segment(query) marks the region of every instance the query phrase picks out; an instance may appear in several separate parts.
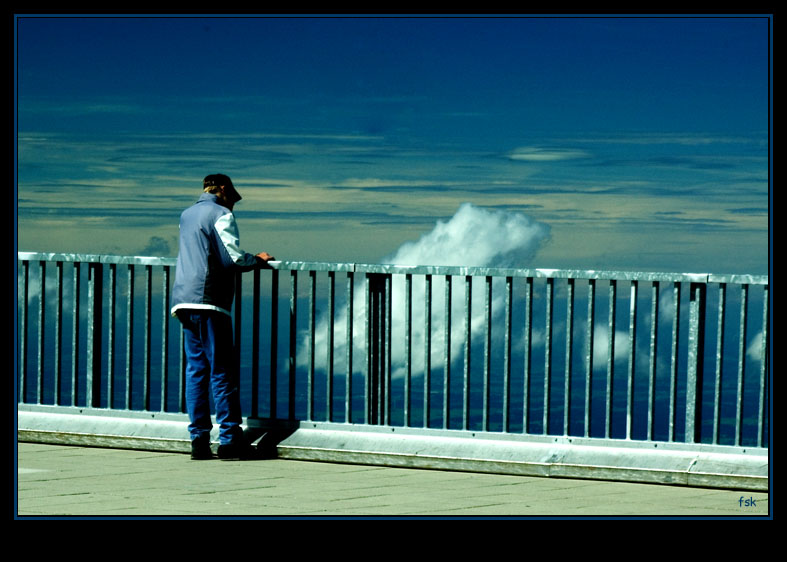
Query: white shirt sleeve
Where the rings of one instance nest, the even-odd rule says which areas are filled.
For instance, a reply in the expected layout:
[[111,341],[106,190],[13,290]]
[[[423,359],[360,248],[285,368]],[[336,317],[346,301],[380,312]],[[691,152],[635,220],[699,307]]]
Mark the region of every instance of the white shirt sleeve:
[[236,265],[242,267],[248,267],[256,264],[256,257],[253,255],[242,250],[239,245],[239,234],[237,225],[233,213],[226,213],[216,221],[215,226],[220,239],[232,261]]

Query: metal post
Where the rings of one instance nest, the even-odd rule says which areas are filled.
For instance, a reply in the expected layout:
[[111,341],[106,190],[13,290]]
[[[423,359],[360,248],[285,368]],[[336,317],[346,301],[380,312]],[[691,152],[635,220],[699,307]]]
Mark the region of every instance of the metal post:
[[145,322],[144,337],[143,394],[144,410],[150,410],[151,382],[151,337],[152,315],[152,269],[151,265],[145,265]]
[[89,277],[88,282],[88,322],[87,345],[87,389],[86,399],[89,407],[100,407],[103,321],[102,305],[103,301],[103,265],[99,263],[91,263],[88,270]]
[[350,424],[353,420],[352,410],[353,388],[353,353],[354,339],[353,335],[354,331],[353,327],[354,315],[354,287],[355,283],[354,272],[348,271],[347,274],[346,297],[346,314],[345,339],[346,343],[345,348],[346,359],[345,388],[345,422]]
[[554,284],[554,279],[549,278],[546,280],[545,297],[545,356],[543,388],[542,434],[547,435],[549,432],[550,392],[551,388],[552,348],[552,323]]
[[278,397],[277,382],[278,346],[278,305],[279,271],[273,269],[271,277],[271,306],[270,329],[270,352],[269,389],[270,411],[269,418],[275,420],[277,417],[277,395]]
[[315,411],[314,390],[315,356],[315,337],[316,291],[316,271],[309,271],[309,282],[308,345],[309,352],[307,366],[307,420],[313,420]]
[[613,410],[613,399],[615,367],[614,363],[615,359],[615,337],[617,280],[610,280],[609,287],[608,335],[607,366],[606,395],[605,438],[611,438]]
[[703,371],[704,363],[705,315],[705,307],[706,285],[699,283],[692,283],[690,289],[689,342],[687,374],[686,417],[685,441],[699,443],[701,439]]
[[571,385],[573,354],[574,292],[574,288],[575,284],[573,279],[567,279],[566,314],[566,330],[565,353],[564,397],[563,426],[563,434],[568,436],[570,432],[571,414]]
[[584,437],[590,437],[590,428],[592,405],[593,405],[592,396],[594,336],[595,293],[596,283],[595,278],[588,281],[588,289],[587,306],[588,304],[586,335],[585,376],[585,397],[584,420]]
[[428,428],[429,424],[431,405],[431,377],[432,329],[432,275],[426,275],[424,286],[424,362],[423,395],[423,427]]
[[451,370],[451,341],[452,319],[452,279],[450,275],[445,275],[444,300],[444,369],[443,392],[443,428],[448,429],[450,425],[450,406]]
[[59,261],[55,263],[57,267],[56,286],[55,327],[55,334],[54,338],[55,344],[54,388],[54,405],[61,405],[61,385],[62,363],[62,327],[63,305],[62,301],[63,295],[63,262]]
[[161,403],[160,408],[162,412],[166,411],[168,399],[168,388],[169,332],[169,320],[170,316],[168,312],[169,296],[169,285],[170,271],[169,267],[165,266],[162,271],[162,307],[161,344],[161,377],[160,375],[161,386],[160,390],[161,394]]
[[288,362],[289,368],[288,419],[295,420],[296,382],[296,362],[297,344],[296,340],[297,324],[297,270],[291,270],[291,277],[290,300],[289,327],[289,353]]
[[[127,315],[126,338],[126,409],[130,410],[132,406],[132,395],[133,388],[132,384],[133,378],[133,369],[134,363],[133,359],[134,345],[133,347],[134,340],[133,336],[134,332],[134,289],[135,273],[133,264],[128,264],[127,289]],[[180,348],[183,349],[183,344]]]
[[660,287],[658,282],[653,282],[651,289],[651,321],[650,344],[650,358],[648,374],[648,403],[647,436],[647,440],[653,440],[654,436],[655,405],[656,403],[656,376],[658,333],[659,305],[659,293]]
[[489,423],[491,403],[491,385],[490,381],[491,373],[492,339],[492,276],[485,276],[485,298],[484,302],[485,314],[484,364],[482,427],[483,431],[489,431]]
[[626,426],[626,439],[632,439],[633,415],[634,417],[633,409],[635,389],[634,382],[635,384],[636,360],[635,354],[636,348],[638,282],[635,280],[631,282],[630,293],[630,309],[628,353],[627,400],[626,415],[627,419]]
[[522,417],[523,425],[523,433],[527,435],[528,429],[530,398],[529,388],[530,382],[531,360],[532,324],[533,284],[533,278],[529,276],[526,280],[524,304],[525,308],[524,331],[523,337],[524,342],[523,381],[523,413]]
[[327,311],[328,325],[326,331],[326,415],[327,421],[334,421],[333,410],[333,406],[334,382],[333,377],[334,355],[334,324],[335,306],[334,302],[335,298],[335,271],[328,271],[329,284],[328,289],[328,300]]
[[39,266],[38,325],[38,352],[37,375],[37,403],[41,404],[43,400],[44,384],[43,385],[44,375],[44,358],[46,354],[45,347],[46,303],[46,291],[45,287],[46,283],[46,261],[40,261]]
[[26,402],[27,372],[27,326],[28,310],[29,288],[29,261],[22,261],[22,268],[23,274],[22,280],[23,284],[21,298],[21,314],[19,330],[20,343],[20,347],[19,351],[21,359],[20,363],[19,385],[17,391],[17,401]]
[[250,415],[256,418],[259,414],[259,365],[260,327],[260,287],[261,275],[259,269],[253,269],[253,276],[252,309],[252,318],[251,381],[250,385],[251,399],[251,410]]
[[[107,368],[107,407],[111,409],[115,406],[114,398],[115,386],[115,349],[116,295],[116,278],[117,268],[116,264],[110,264],[109,273],[108,300],[107,308],[108,316]],[[60,302],[61,294],[61,289],[58,290],[58,303]],[[59,267],[59,274],[62,271]]]
[[412,367],[412,275],[408,273],[405,277],[405,369],[404,392],[404,424],[409,427],[411,424],[411,389]]
[[384,424],[386,417],[386,386],[388,359],[387,360],[388,348],[385,342],[388,318],[388,275],[382,274],[367,274],[369,294],[368,327],[368,362],[369,374],[367,391],[368,395],[368,419],[370,424]]

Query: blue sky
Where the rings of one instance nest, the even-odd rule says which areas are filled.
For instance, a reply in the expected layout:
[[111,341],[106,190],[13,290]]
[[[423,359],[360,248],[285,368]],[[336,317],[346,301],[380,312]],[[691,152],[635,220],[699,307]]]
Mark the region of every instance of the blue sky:
[[236,208],[243,245],[250,251],[267,250],[284,260],[379,262],[453,216],[464,203],[498,212],[521,214],[546,227],[550,236],[524,265],[537,267],[767,273],[769,244],[770,19],[763,17],[507,17],[503,18],[59,17],[18,16],[16,23],[18,250],[176,256],[178,214],[199,196],[202,176],[219,171],[231,175],[245,199]]

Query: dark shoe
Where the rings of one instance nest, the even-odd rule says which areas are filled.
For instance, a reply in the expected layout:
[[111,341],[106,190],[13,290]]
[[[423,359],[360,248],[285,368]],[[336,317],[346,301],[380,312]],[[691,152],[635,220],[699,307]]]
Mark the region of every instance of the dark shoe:
[[198,438],[191,441],[191,460],[206,460],[214,458],[210,445],[209,439],[202,438]]
[[255,449],[243,441],[242,443],[234,443],[219,445],[217,452],[218,457],[223,460],[248,460],[258,458]]

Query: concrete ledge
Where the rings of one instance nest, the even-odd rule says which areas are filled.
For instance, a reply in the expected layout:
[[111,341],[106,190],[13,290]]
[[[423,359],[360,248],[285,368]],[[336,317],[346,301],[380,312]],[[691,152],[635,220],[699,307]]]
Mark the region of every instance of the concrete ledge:
[[[538,436],[345,424],[303,422],[292,424],[248,419],[245,429],[254,440],[264,435],[273,440],[280,458],[329,462],[565,478],[609,480],[689,486],[768,491],[768,449],[691,444],[589,439],[560,436]],[[18,440],[31,442],[181,452],[191,451],[186,428],[188,421],[185,415],[38,406],[19,406],[17,420]]]
[[190,444],[187,431],[188,419],[186,415],[90,409],[38,406],[20,406],[17,412],[17,435],[19,441],[87,446],[179,452],[190,452]]
[[337,427],[325,428],[316,423],[312,429],[303,422],[298,430],[278,444],[278,456],[284,458],[419,468],[442,469],[533,476],[610,480],[690,486],[761,490],[768,490],[768,452],[764,449],[749,449],[718,446],[652,443],[625,441],[578,439],[568,437],[516,436],[474,432],[416,430],[400,428],[365,428],[361,431]]

